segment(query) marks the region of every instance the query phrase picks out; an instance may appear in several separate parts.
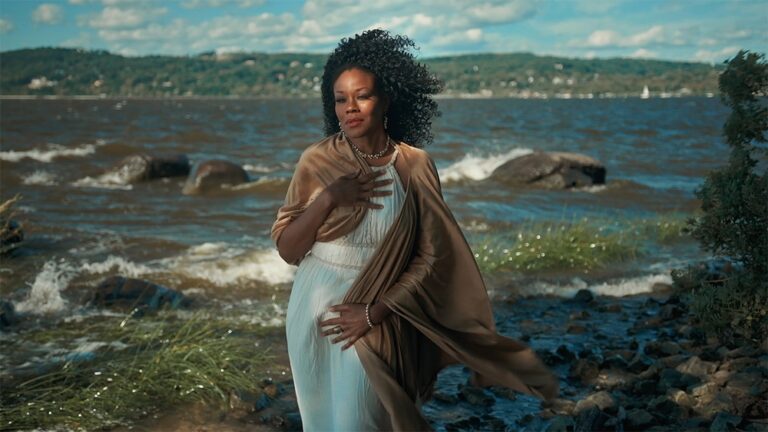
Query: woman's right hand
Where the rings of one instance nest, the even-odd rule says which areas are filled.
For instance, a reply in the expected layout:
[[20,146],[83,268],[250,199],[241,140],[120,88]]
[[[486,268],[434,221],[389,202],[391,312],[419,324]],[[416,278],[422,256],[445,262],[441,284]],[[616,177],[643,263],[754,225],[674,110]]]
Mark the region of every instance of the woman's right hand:
[[370,198],[390,195],[394,192],[390,190],[383,191],[378,189],[393,183],[393,179],[379,180],[375,180],[383,174],[386,170],[380,170],[365,174],[361,171],[342,176],[338,178],[326,188],[332,202],[335,207],[345,206],[364,207],[375,209],[382,209],[383,205],[371,202]]

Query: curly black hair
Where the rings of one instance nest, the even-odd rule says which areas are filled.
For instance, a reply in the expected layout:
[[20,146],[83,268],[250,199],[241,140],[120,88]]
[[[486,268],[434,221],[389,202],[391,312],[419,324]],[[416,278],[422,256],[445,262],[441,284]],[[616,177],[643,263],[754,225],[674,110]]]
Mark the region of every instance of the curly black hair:
[[389,98],[389,107],[387,113],[387,132],[395,140],[405,142],[413,146],[420,147],[432,142],[431,124],[433,118],[440,115],[436,101],[430,96],[440,92],[443,88],[442,82],[428,71],[425,65],[418,63],[409,50],[416,46],[411,39],[400,35],[391,35],[387,30],[373,29],[342,40],[329,57],[325,65],[322,79],[321,90],[326,135],[332,135],[340,131],[335,111],[335,100],[333,90],[334,83],[340,74],[349,69],[358,68],[372,73],[375,77],[376,90]]

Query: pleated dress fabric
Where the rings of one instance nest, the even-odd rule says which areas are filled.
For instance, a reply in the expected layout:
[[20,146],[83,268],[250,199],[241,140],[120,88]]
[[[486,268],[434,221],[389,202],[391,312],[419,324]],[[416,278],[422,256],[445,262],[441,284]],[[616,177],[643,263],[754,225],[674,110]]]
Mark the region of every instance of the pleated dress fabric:
[[386,171],[376,180],[395,179],[391,185],[378,190],[393,190],[391,195],[370,198],[372,202],[382,204],[384,208],[368,210],[359,225],[351,232],[334,240],[326,242],[317,241],[301,262],[296,272],[287,310],[286,323],[287,345],[297,399],[304,431],[371,431],[392,429],[389,416],[366,375],[355,348],[340,349],[347,342],[331,343],[337,336],[322,336],[319,322],[332,317],[339,317],[339,313],[326,310],[331,306],[343,303],[343,298],[396,219],[404,202],[405,192],[394,165],[399,152],[396,146],[387,165],[371,168],[375,171]]

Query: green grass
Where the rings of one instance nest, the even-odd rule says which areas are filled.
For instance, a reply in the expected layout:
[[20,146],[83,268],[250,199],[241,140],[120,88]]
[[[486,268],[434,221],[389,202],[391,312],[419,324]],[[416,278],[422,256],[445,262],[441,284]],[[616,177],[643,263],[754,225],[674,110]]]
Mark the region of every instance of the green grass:
[[574,269],[586,271],[633,259],[646,253],[649,244],[667,244],[686,239],[688,235],[684,232],[685,218],[679,215],[670,215],[649,219],[639,219],[622,221],[584,218],[570,222],[527,222],[508,230],[480,237],[472,246],[478,264],[483,272],[491,272],[508,270],[533,273],[546,270],[565,270]]
[[268,352],[256,344],[260,332],[259,327],[197,315],[184,319],[176,317],[132,319],[109,318],[96,324],[65,323],[62,328],[32,331],[30,335],[20,334],[20,338],[42,342],[59,340],[63,337],[119,342],[98,351],[94,359],[89,361],[67,361],[36,377],[22,382],[4,383],[0,408],[0,430],[63,428],[70,430],[91,430],[124,424],[179,403],[201,401],[211,404],[227,404],[231,394],[241,390],[257,393],[264,369],[271,357]]

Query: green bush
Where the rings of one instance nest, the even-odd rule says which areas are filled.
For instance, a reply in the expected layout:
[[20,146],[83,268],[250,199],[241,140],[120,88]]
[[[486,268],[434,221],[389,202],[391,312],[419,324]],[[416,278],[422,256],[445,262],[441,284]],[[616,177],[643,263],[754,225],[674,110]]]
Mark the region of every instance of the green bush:
[[678,286],[691,288],[695,315],[703,324],[722,335],[738,334],[751,338],[761,338],[768,326],[768,195],[767,155],[765,132],[768,127],[768,111],[764,99],[768,92],[768,65],[764,61],[764,55],[740,51],[728,64],[718,81],[723,101],[732,111],[724,126],[724,134],[731,151],[727,166],[710,173],[701,187],[696,190],[696,195],[702,202],[703,216],[688,220],[690,234],[701,243],[702,248],[716,256],[725,258],[734,264],[716,283],[712,283],[702,271],[690,269],[674,272],[673,278]]

